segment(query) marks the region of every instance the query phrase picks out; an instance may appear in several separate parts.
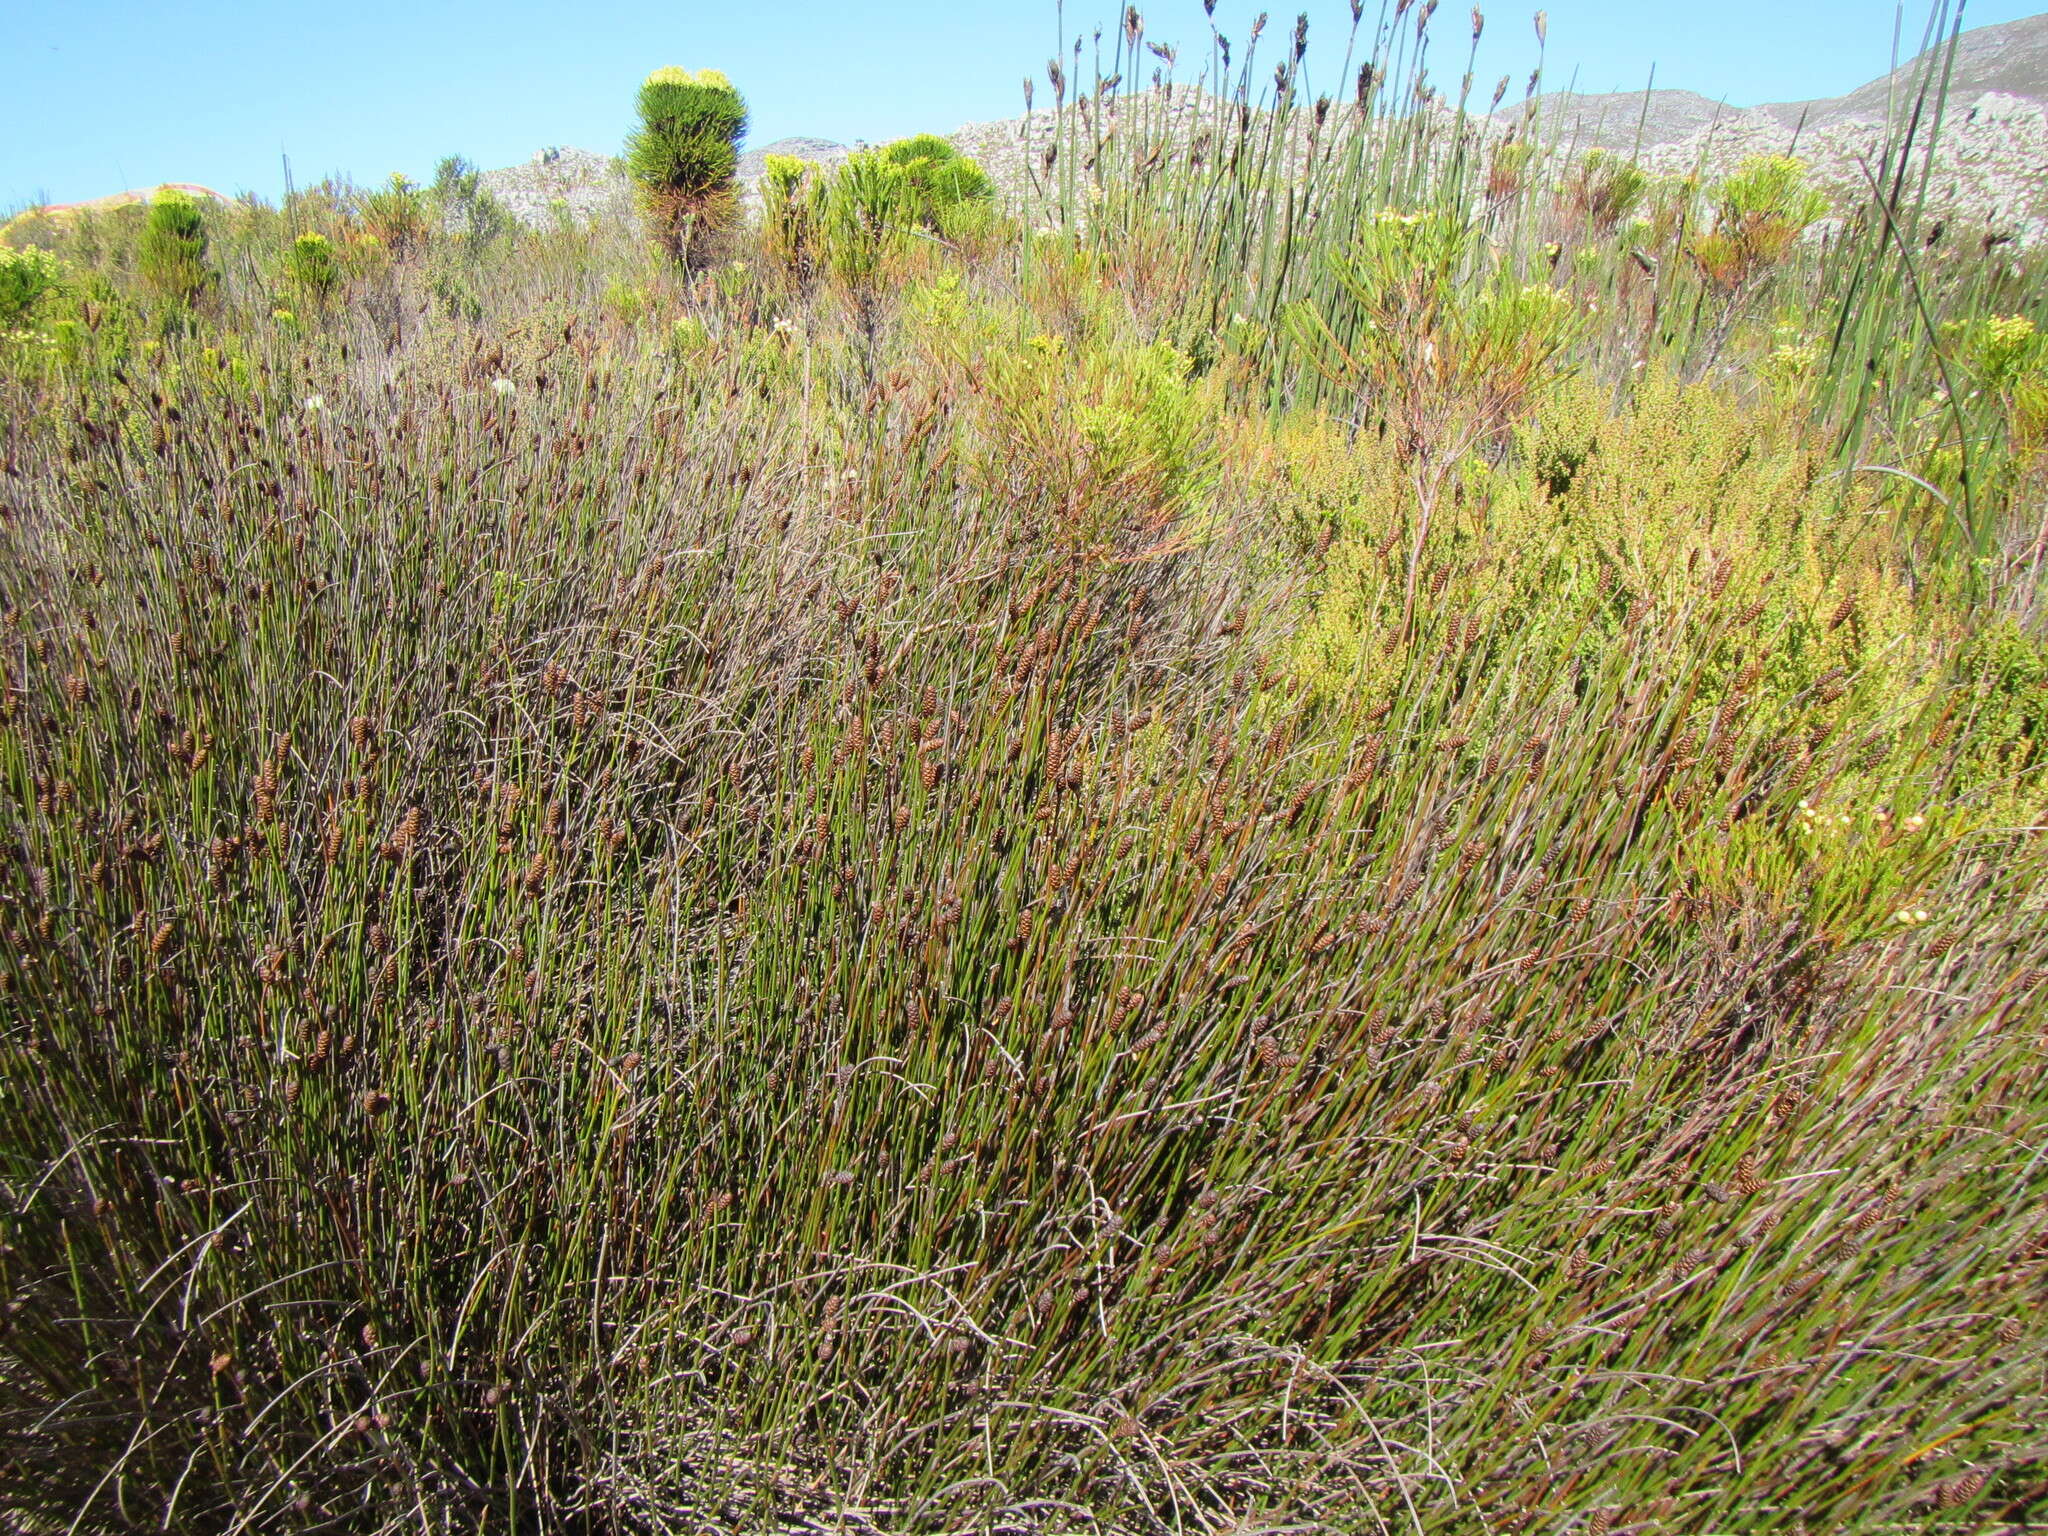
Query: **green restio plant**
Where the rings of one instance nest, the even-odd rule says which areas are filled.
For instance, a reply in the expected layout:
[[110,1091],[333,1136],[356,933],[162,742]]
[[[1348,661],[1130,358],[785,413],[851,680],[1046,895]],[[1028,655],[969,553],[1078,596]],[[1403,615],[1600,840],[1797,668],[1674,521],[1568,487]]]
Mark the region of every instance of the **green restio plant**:
[[152,199],[138,250],[139,269],[145,283],[170,305],[181,308],[196,301],[212,283],[213,275],[206,265],[208,242],[203,219],[196,201],[182,192],[164,188]]
[[626,142],[625,162],[655,240],[681,263],[701,254],[702,236],[725,226],[734,208],[738,145],[747,125],[747,111],[743,98],[724,74],[710,68],[693,73],[670,66],[650,73],[640,90],[637,104],[642,125]]

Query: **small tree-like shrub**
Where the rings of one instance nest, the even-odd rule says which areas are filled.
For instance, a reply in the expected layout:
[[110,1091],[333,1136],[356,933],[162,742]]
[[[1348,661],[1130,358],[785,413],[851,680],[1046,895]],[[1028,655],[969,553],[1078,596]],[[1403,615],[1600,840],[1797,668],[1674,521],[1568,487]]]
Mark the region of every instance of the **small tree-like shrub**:
[[43,301],[61,285],[61,270],[57,259],[44,250],[34,248],[16,249],[0,246],[0,331],[16,329],[28,324]]
[[901,169],[907,191],[904,210],[918,223],[931,230],[940,230],[951,213],[967,205],[990,205],[993,201],[993,186],[975,161],[959,154],[950,143],[934,134],[921,134],[886,145],[879,153],[885,164]]
[[472,254],[513,233],[515,221],[500,201],[483,185],[480,170],[461,156],[448,156],[439,163],[427,196],[445,229],[460,237]]
[[1808,183],[1803,163],[1783,155],[1753,156],[1708,191],[1708,199],[1715,219],[1711,230],[1692,240],[1691,255],[1708,281],[1721,291],[1733,293],[1782,259],[1802,233],[1828,213],[1827,197]]
[[858,291],[873,284],[880,272],[884,255],[910,221],[909,186],[901,168],[890,164],[875,151],[854,155],[840,167],[826,200],[826,222],[831,274],[847,289]]
[[196,301],[210,285],[213,277],[206,264],[208,242],[203,218],[196,202],[184,193],[164,188],[151,202],[138,249],[138,266],[144,282],[169,305],[182,308]]
[[1522,282],[1507,266],[1486,267],[1475,250],[1475,231],[1456,216],[1442,211],[1401,213],[1389,208],[1361,228],[1350,251],[1330,259],[1330,276],[1343,301],[1326,313],[1309,304],[1294,304],[1284,317],[1297,342],[1328,378],[1356,396],[1360,421],[1376,420],[1388,435],[1396,461],[1410,476],[1416,505],[1402,631],[1413,621],[1416,579],[1435,510],[1461,456],[1502,437],[1544,391],[1570,372],[1563,358],[1581,319],[1567,294],[1546,284]]
[[907,222],[908,185],[902,168],[888,163],[875,151],[853,155],[841,166],[824,198],[825,265],[832,279],[853,305],[862,342],[863,367],[871,370],[879,325],[878,298],[887,257],[900,241]]
[[1538,157],[1538,145],[1510,137],[1499,141],[1489,157],[1485,195],[1494,202],[1506,202],[1520,195],[1526,187]]
[[298,236],[286,253],[285,270],[287,278],[316,302],[324,302],[340,283],[341,273],[331,242],[323,235],[311,232]]
[[853,155],[839,168],[830,199],[843,217],[854,212],[868,228],[941,233],[979,221],[985,223],[994,203],[993,187],[975,161],[959,155],[947,141],[927,133]]
[[768,155],[762,184],[764,241],[771,261],[799,286],[807,284],[815,272],[819,234],[820,197],[818,177],[811,175],[810,163],[792,156]]
[[393,173],[386,187],[367,195],[363,200],[361,214],[363,224],[397,260],[404,260],[425,241],[430,223],[428,205],[419,188],[401,173]]
[[1565,197],[1573,212],[1585,221],[1596,236],[1609,234],[1631,217],[1650,189],[1649,177],[1631,160],[1596,148],[1585,155],[1566,183]]
[[2048,372],[2048,333],[2040,332],[2029,317],[2017,314],[2004,316],[1985,314],[1950,323],[1942,329],[1958,362],[1979,387],[2004,396],[2027,381]]
[[709,69],[694,73],[668,66],[649,75],[639,91],[638,110],[642,125],[627,141],[625,159],[653,238],[677,261],[688,264],[703,257],[712,237],[728,225],[736,203],[734,178],[737,167],[738,143],[746,130],[747,112],[743,98],[723,73]]

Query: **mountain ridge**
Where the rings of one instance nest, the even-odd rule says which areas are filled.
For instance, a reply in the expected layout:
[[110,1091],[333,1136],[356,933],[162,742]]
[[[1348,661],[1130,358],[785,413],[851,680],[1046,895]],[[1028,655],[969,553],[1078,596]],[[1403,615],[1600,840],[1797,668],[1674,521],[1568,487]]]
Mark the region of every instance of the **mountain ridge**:
[[[1611,152],[1643,152],[1721,125],[1773,126],[1791,130],[1826,127],[1853,120],[1883,121],[1892,105],[1911,101],[1924,69],[1939,62],[1945,43],[1840,96],[1742,106],[1683,87],[1605,93],[1549,92],[1494,112],[1492,121],[1513,127],[1533,109],[1549,137]],[[2048,12],[1963,32],[1957,40],[1946,96],[1951,105],[1969,106],[1991,93],[2048,107]]]
[[[1864,167],[1882,155],[1889,111],[1911,100],[1930,61],[1927,52],[1838,97],[1740,107],[1686,88],[1604,93],[1547,92],[1478,120],[1494,134],[1528,134],[1571,154],[1596,149],[1633,156],[1654,174],[1719,177],[1753,154],[1793,154],[1806,161],[1816,183],[1843,200],[1862,195]],[[1986,228],[2023,244],[2048,244],[2048,13],[1964,31],[1956,41],[1948,73],[1945,122],[1933,149],[1930,205],[1943,217]],[[486,173],[486,184],[528,223],[543,223],[564,206],[576,218],[631,211],[630,189],[612,159],[586,150],[545,151],[529,164]],[[958,149],[979,159],[1000,187],[1021,192],[1028,158],[1049,130],[1044,111],[1027,116],[961,125],[948,136]],[[829,139],[789,138],[745,152],[740,179],[751,188],[769,154],[786,154],[834,165],[851,151]]]

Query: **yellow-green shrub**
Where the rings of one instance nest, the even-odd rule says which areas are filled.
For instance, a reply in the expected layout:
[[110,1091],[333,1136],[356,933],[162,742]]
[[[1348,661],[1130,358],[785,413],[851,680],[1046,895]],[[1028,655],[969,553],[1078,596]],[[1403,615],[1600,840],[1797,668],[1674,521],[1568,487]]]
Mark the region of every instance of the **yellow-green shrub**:
[[[1939,633],[1907,592],[1881,524],[1843,507],[1841,482],[1821,479],[1819,451],[1782,416],[1701,386],[1683,388],[1668,380],[1646,384],[1628,409],[1609,417],[1595,390],[1581,387],[1522,435],[1517,452],[1499,465],[1473,457],[1460,466],[1453,497],[1422,552],[1426,610],[1488,625],[1511,625],[1524,655],[1590,656],[1653,613],[1677,624],[1710,700],[1752,661],[1760,668],[1745,692],[1789,698],[1835,667],[1867,687],[1895,691],[1925,684]],[[1386,446],[1371,440],[1341,450],[1326,429],[1295,428],[1287,441],[1288,517],[1333,530],[1325,582],[1296,653],[1309,678],[1326,691],[1349,694],[1399,670],[1412,650],[1431,643],[1427,624],[1410,643],[1395,641],[1403,595],[1396,539],[1411,506]]]
[[1172,518],[1194,510],[1218,471],[1213,405],[1189,375],[1188,359],[1165,344],[1070,349],[1060,337],[1041,333],[1016,346],[992,348],[974,361],[982,376],[981,403],[984,451],[978,471],[987,484],[1004,484],[1071,514],[1087,508],[1072,533],[1084,543],[1112,537],[1122,528],[1159,528]]

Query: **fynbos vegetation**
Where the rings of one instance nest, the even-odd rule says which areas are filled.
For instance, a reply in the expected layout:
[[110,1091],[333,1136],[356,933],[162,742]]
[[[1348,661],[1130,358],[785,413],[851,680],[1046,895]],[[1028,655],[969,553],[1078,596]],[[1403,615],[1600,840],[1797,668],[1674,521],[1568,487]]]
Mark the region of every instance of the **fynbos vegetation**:
[[637,96],[641,126],[626,147],[626,162],[639,191],[648,225],[660,245],[679,262],[686,262],[732,218],[737,145],[746,125],[746,107],[727,77],[712,68],[693,73],[669,66],[650,74]]
[[195,201],[184,193],[166,189],[151,201],[137,249],[137,267],[143,280],[163,302],[167,312],[174,314],[195,302],[208,289],[213,275],[206,265],[207,239],[204,220]]
[[2048,1513],[2048,1182],[2045,562],[2048,372],[2038,257],[1920,230],[1910,170],[1937,113],[1903,119],[1864,204],[1821,208],[1791,161],[1699,186],[1484,136],[1422,83],[1406,11],[1337,102],[1297,91],[1307,38],[1216,40],[1197,94],[1129,12],[1092,84],[1062,52],[1035,193],[1014,207],[925,139],[826,169],[772,163],[758,214],[726,201],[742,107],[723,78],[652,76],[632,157],[658,229],[510,227],[458,160],[434,184],[43,219],[0,276],[0,1505],[22,1531],[1757,1532],[2022,1530]]

